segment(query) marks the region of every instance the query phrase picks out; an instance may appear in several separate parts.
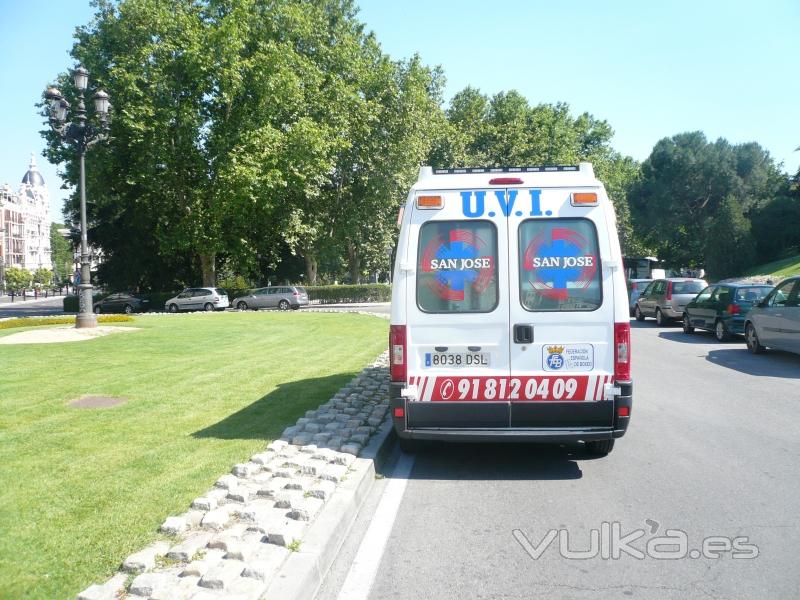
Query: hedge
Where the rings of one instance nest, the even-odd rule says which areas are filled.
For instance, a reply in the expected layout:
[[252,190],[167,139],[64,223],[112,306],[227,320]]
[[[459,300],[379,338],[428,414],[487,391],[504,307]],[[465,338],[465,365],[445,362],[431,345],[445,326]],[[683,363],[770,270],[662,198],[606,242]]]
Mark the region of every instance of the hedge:
[[308,293],[310,301],[322,304],[343,303],[382,302],[387,302],[391,300],[391,285],[385,284],[365,284],[363,285],[343,285],[321,286],[304,286]]
[[[3,321],[0,321],[0,329],[7,329],[21,327],[43,326],[48,325],[67,324],[74,325],[76,317],[69,316],[63,317],[32,317],[14,318]],[[98,323],[112,323],[134,321],[133,317],[126,315],[102,315],[98,316]]]

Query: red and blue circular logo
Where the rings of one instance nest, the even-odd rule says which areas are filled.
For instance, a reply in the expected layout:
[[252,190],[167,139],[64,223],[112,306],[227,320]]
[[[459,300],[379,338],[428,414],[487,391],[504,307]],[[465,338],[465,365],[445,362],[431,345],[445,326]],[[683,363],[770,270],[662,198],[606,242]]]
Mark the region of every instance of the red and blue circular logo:
[[428,280],[427,284],[437,296],[445,300],[454,301],[462,301],[465,297],[465,291],[468,287],[478,294],[484,293],[493,278],[495,266],[491,250],[481,238],[469,230],[453,229],[446,235],[442,234],[432,239],[426,246],[422,256],[421,268],[424,273],[435,273],[435,277]]
[[598,262],[593,243],[577,231],[567,228],[555,227],[536,236],[528,245],[525,251],[523,265],[524,269],[530,273],[528,280],[531,286],[543,296],[562,300],[568,298],[570,289],[587,289],[596,275]]

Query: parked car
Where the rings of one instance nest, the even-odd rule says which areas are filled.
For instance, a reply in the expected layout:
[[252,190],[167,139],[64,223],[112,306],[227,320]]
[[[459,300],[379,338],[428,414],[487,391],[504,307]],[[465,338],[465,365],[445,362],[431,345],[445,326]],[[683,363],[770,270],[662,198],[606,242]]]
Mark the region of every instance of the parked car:
[[749,350],[755,354],[763,352],[765,348],[773,348],[800,354],[800,275],[783,281],[765,298],[751,309],[745,318],[745,339]]
[[654,317],[658,326],[664,326],[669,319],[682,319],[686,305],[700,292],[708,285],[706,281],[696,278],[668,278],[654,280],[637,299],[634,311],[634,315],[638,321],[642,321],[647,317]]
[[267,308],[278,308],[279,310],[298,309],[302,306],[307,306],[309,303],[308,295],[304,287],[297,286],[272,286],[254,290],[251,294],[235,298],[232,302],[231,305],[240,310]]
[[629,296],[629,311],[631,315],[633,315],[636,302],[641,293],[647,288],[648,284],[652,282],[652,279],[630,279],[627,281],[627,285]]
[[687,304],[683,318],[683,329],[685,333],[692,334],[695,328],[713,331],[718,341],[727,341],[733,334],[744,335],[745,317],[749,310],[769,294],[774,286],[752,283],[727,283],[710,285]]
[[130,314],[136,312],[144,312],[149,310],[150,302],[149,300],[127,292],[122,292],[109,295],[93,304],[93,309],[96,314],[119,312]]
[[227,293],[223,288],[207,287],[200,288],[188,288],[182,291],[181,293],[165,302],[165,310],[175,313],[180,311],[195,310],[203,310],[208,311],[223,310],[229,306]]

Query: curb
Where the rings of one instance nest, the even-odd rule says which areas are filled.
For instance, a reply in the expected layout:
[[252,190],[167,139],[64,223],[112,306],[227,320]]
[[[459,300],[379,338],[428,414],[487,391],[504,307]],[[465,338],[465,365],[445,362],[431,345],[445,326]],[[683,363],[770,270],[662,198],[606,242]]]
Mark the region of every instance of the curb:
[[317,518],[304,537],[301,549],[288,557],[262,597],[284,600],[309,600],[315,597],[326,576],[375,481],[376,467],[382,465],[388,456],[393,425],[390,416],[352,465],[355,471],[337,489],[336,493]]

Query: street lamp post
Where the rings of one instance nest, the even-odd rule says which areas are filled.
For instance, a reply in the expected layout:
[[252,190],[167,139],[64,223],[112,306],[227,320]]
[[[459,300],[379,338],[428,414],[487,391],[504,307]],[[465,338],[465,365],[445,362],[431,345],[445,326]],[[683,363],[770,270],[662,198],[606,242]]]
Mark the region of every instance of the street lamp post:
[[110,102],[108,94],[100,89],[93,95],[95,111],[99,120],[99,126],[94,125],[87,118],[84,100],[84,92],[88,86],[88,71],[80,65],[73,73],[74,86],[78,91],[78,102],[74,117],[71,121],[67,121],[70,105],[57,88],[51,87],[46,90],[45,97],[50,103],[50,123],[52,128],[65,142],[74,145],[79,154],[80,176],[79,184],[80,192],[80,227],[81,235],[80,258],[80,282],[78,286],[79,312],[76,321],[76,328],[89,328],[96,327],[97,321],[93,309],[93,290],[90,280],[90,257],[88,248],[87,235],[86,186],[85,177],[85,154],[88,149],[98,142],[108,139]]

